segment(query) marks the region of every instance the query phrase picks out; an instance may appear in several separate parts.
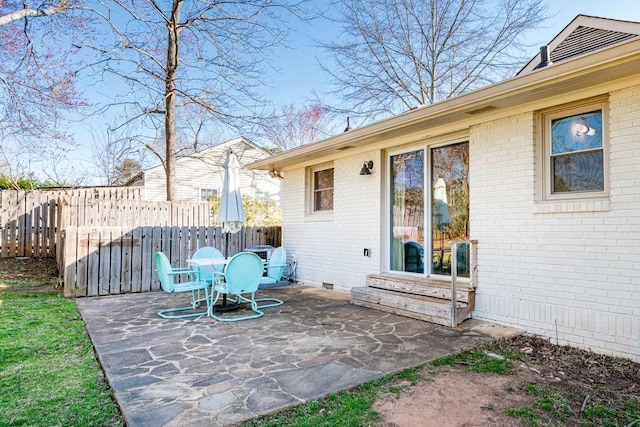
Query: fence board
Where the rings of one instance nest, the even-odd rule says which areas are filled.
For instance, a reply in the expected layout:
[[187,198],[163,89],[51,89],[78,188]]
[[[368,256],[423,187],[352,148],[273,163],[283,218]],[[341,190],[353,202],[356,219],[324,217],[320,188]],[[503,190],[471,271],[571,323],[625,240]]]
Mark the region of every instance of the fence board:
[[36,201],[32,199],[32,204],[31,208],[32,212],[31,219],[31,232],[29,233],[30,241],[27,246],[27,250],[26,253],[28,253],[30,247],[30,252],[36,256],[40,256],[40,241],[42,226],[42,207],[39,199],[37,203],[33,203]]
[[132,230],[132,240],[131,259],[132,257],[131,266],[131,292],[140,292],[142,288],[142,274],[141,253],[142,227],[137,227]]
[[100,247],[100,231],[96,229],[90,228],[87,231],[88,254],[87,257],[87,296],[96,296],[100,294],[99,285],[99,277],[100,255],[99,251]]
[[87,296],[88,294],[89,281],[88,268],[88,261],[89,247],[88,236],[85,228],[78,228],[75,241],[72,243],[76,245],[76,252],[73,257],[76,261],[77,265],[76,274],[76,296]]
[[[153,227],[152,248],[152,254],[162,251],[161,241],[162,233],[162,227],[155,226],[157,227]],[[151,290],[156,290],[160,289],[160,284],[159,279],[157,273],[154,268],[152,272]],[[155,268],[155,260],[152,261]]]
[[112,238],[112,230],[102,230],[99,234],[100,239],[98,253],[99,253],[98,284],[98,289],[99,295],[110,295],[111,262],[112,250],[111,246]]
[[151,290],[153,263],[153,227],[143,227],[141,234],[141,252],[140,256],[141,272],[141,291],[143,292]]
[[122,237],[122,258],[121,281],[121,293],[130,293],[132,289],[131,285],[132,275],[131,277],[132,263],[132,252],[133,236],[131,231],[124,233]]
[[63,239],[64,245],[64,251],[63,262],[59,262],[59,272],[62,273],[62,281],[65,297],[71,297],[76,296],[77,286],[76,278],[78,250],[77,245],[77,228],[65,230]]
[[121,291],[122,248],[122,238],[123,232],[120,227],[113,227],[111,230],[111,241],[110,268],[110,294],[119,294]]

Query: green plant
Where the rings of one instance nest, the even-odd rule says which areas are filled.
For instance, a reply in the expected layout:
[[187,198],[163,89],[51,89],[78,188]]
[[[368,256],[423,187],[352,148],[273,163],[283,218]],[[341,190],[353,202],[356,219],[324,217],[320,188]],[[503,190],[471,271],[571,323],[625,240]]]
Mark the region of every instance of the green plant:
[[38,183],[33,176],[25,176],[11,177],[4,175],[0,175],[0,189],[10,189],[31,190],[37,187]]
[[[246,195],[242,195],[243,207],[246,219],[245,226],[282,226],[282,211],[277,202],[268,198],[256,198]],[[217,196],[212,196],[208,199],[212,206],[211,206],[214,218],[217,217],[221,202],[221,198]]]
[[574,415],[570,401],[560,393],[545,386],[542,395],[536,401],[536,406],[560,421],[565,422]]
[[507,410],[507,414],[512,417],[517,418],[523,418],[530,422],[530,426],[534,427],[538,426],[538,418],[534,412],[530,408],[526,408],[512,408]]
[[513,363],[509,358],[477,349],[472,351],[466,351],[450,356],[437,359],[431,363],[435,366],[441,366],[446,365],[454,367],[457,364],[466,365],[469,372],[488,373],[494,373],[504,375],[511,373],[513,369]]

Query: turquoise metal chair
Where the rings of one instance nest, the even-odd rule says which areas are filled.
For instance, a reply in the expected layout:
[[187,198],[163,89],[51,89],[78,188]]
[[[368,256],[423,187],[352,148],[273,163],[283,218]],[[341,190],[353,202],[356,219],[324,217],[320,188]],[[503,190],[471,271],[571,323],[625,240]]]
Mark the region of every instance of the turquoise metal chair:
[[[284,247],[278,247],[273,251],[265,268],[266,275],[260,278],[260,287],[266,287],[278,284],[282,278],[285,269],[287,264],[287,255]],[[269,302],[269,304],[261,305],[258,308],[265,308],[279,306],[283,304],[283,301],[276,298],[258,298],[256,302]]]
[[[195,266],[191,268],[197,272],[191,280],[198,280],[206,282],[212,285],[214,278],[214,271],[222,272],[224,268],[224,264],[217,266]],[[199,259],[224,258],[224,257],[220,250],[213,247],[202,247],[195,251],[190,259]],[[202,301],[203,299],[199,293],[196,301]]]
[[260,279],[260,285],[270,285],[277,284],[281,280],[287,261],[287,255],[284,247],[277,247],[272,253],[265,267],[266,275]]
[[[188,306],[161,310],[158,313],[159,317],[171,319],[201,316],[208,314],[209,310],[209,288],[211,285],[206,282],[198,279],[197,271],[186,268],[172,268],[168,259],[165,254],[158,251],[155,255],[156,270],[161,283],[161,287],[163,291],[170,293],[192,292],[192,303]],[[205,295],[204,299],[207,305],[207,310],[200,312],[181,314],[170,314],[190,310],[194,310],[198,308],[200,304],[200,291],[204,290]],[[189,274],[192,280],[185,282],[176,283],[175,276],[184,274]]]
[[[214,281],[213,292],[215,292],[215,297],[209,306],[209,316],[221,322],[228,322],[252,319],[262,317],[264,313],[260,311],[255,300],[255,296],[264,267],[262,259],[254,253],[248,252],[241,252],[232,257],[226,265],[223,273],[215,272],[216,280]],[[252,314],[248,315],[231,317],[221,317],[215,314],[215,305],[219,298],[225,295],[230,296],[235,299],[237,303],[250,303]]]

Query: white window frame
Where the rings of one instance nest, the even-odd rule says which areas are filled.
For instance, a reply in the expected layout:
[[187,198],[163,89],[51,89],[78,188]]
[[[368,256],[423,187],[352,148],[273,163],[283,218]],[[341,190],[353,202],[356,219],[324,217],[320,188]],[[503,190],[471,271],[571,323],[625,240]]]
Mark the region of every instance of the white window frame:
[[[205,190],[208,192],[213,192],[213,195],[218,196],[218,189],[203,187],[199,187],[199,195],[198,200],[201,202],[207,202],[208,200],[207,201],[208,198],[204,200],[202,198],[202,191]],[[210,193],[209,197],[211,195]]]
[[[307,178],[306,176],[307,188],[306,194],[307,202],[307,217],[321,219],[331,219],[335,208],[335,170],[333,162],[330,162],[317,165],[307,168]],[[319,171],[333,169],[334,179],[333,187],[329,188],[333,191],[333,204],[331,209],[317,210],[315,204],[316,185],[315,178],[315,174]]]
[[[543,111],[540,115],[540,128],[539,132],[542,137],[541,171],[542,201],[564,201],[594,199],[601,199],[609,196],[609,143],[608,126],[609,120],[607,99],[602,97],[576,103],[568,104]],[[567,192],[557,193],[552,192],[553,171],[551,149],[551,122],[555,120],[595,111],[601,110],[602,116],[602,142],[604,186],[602,191]]]

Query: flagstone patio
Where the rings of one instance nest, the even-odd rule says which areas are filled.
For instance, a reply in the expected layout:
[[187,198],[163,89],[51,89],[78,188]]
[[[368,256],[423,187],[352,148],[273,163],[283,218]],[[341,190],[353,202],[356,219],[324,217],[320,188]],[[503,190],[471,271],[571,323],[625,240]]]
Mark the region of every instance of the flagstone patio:
[[503,336],[515,334],[515,330],[475,320],[470,320],[453,329],[349,304],[349,294],[301,285],[260,290],[259,296],[276,296],[286,301],[283,306],[265,309],[265,316],[259,319],[232,323],[222,323],[206,317],[176,320],[162,319],[155,313],[163,308],[188,304],[189,296],[155,292],[103,297],[79,298],[77,302],[109,382],[129,426],[223,426],[232,425],[339,391]]

